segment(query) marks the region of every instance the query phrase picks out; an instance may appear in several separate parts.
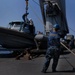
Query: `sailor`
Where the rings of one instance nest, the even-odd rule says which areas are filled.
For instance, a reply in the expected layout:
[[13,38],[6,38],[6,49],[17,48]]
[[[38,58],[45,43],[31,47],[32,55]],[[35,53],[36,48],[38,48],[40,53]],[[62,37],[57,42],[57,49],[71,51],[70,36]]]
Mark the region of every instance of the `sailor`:
[[48,4],[46,6],[46,12],[47,16],[55,16],[59,14],[61,10],[57,3],[54,1],[50,2],[52,1],[48,1]]
[[52,15],[53,11],[54,11],[52,3],[49,1],[48,0],[48,4],[46,6],[46,14],[51,15]]
[[60,54],[60,36],[58,35],[59,25],[57,24],[56,23],[53,27],[53,31],[51,32],[50,33],[48,37],[48,48],[46,54],[46,58],[45,56],[46,60],[43,67],[42,72],[45,73],[46,73],[47,70],[49,66],[51,59],[52,58],[53,58],[52,71],[52,72],[56,72],[56,68],[58,63],[58,61]]
[[35,34],[35,29],[34,24],[32,19],[30,17],[29,22],[29,29],[31,34]]

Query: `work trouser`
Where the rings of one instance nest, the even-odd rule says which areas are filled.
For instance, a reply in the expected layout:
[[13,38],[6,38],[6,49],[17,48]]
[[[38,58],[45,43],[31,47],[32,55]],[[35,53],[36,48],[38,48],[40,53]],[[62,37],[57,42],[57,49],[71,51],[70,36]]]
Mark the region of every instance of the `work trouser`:
[[56,68],[57,66],[60,53],[60,50],[58,48],[54,48],[56,49],[50,47],[50,48],[47,49],[46,55],[46,59],[43,69],[45,72],[48,68],[50,63],[51,58],[53,58],[52,70],[56,70]]

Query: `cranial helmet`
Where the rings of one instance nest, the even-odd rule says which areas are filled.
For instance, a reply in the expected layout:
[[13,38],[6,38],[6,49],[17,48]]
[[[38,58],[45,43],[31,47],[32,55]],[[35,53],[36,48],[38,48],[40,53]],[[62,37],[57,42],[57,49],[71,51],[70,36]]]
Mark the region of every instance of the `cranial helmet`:
[[58,29],[60,28],[58,24],[56,24],[52,27]]

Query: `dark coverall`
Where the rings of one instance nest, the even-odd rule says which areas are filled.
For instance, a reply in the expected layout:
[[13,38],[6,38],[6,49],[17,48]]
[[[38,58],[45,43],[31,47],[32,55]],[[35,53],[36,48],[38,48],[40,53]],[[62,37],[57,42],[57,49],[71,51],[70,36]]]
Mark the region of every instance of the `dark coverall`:
[[46,72],[47,68],[48,69],[50,62],[51,58],[53,58],[52,71],[56,71],[56,68],[57,66],[60,53],[60,37],[57,32],[51,32],[49,36],[48,37],[48,48],[46,54],[46,59],[45,63],[43,67],[43,70],[41,71]]

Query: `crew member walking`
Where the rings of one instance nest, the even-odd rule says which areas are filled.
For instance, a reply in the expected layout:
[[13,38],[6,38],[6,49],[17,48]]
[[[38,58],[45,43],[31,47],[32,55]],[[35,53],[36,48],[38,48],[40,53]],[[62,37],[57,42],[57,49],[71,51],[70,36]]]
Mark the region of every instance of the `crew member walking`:
[[60,36],[58,35],[59,25],[57,24],[56,23],[53,27],[53,31],[51,32],[50,33],[48,37],[48,48],[46,54],[46,60],[43,67],[42,72],[45,73],[46,73],[47,70],[49,66],[51,58],[53,58],[52,71],[52,72],[56,72],[56,68],[58,63],[58,61],[60,54]]

